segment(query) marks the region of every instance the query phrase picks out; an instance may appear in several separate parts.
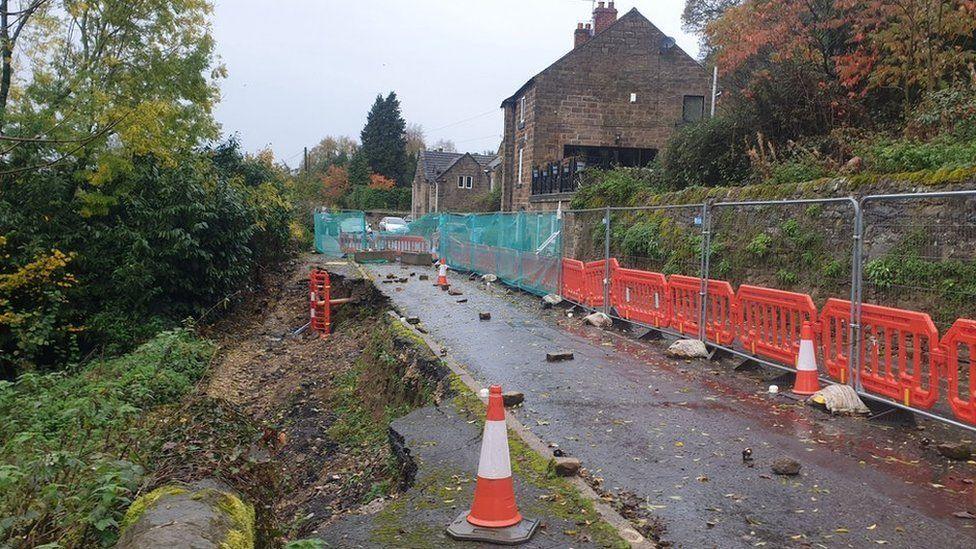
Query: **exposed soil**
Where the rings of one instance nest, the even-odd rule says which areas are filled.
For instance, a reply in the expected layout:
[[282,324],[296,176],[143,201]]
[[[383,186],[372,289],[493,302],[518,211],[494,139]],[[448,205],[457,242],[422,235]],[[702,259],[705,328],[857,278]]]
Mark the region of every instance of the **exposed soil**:
[[[347,441],[330,435],[330,429],[340,420],[336,407],[337,380],[354,368],[378,331],[387,327],[385,299],[369,282],[341,275],[348,267],[308,255],[289,264],[265,283],[268,293],[250,298],[246,304],[208,329],[207,335],[221,346],[205,390],[206,395],[239,412],[260,427],[262,440],[269,447],[270,463],[277,478],[276,496],[263,512],[276,527],[280,540],[301,538],[312,529],[362,505],[378,487],[385,493],[396,489],[398,476],[387,444],[364,444],[351,448]],[[308,320],[308,271],[314,266],[324,267],[332,273],[333,298],[354,297],[354,303],[339,306],[333,318],[334,333],[324,340],[306,330],[295,334]],[[382,409],[383,395],[377,397]]]

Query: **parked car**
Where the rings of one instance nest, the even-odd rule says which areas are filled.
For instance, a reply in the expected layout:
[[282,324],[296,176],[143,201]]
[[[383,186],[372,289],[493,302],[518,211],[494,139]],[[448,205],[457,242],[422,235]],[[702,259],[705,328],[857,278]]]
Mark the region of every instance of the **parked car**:
[[405,233],[408,229],[408,224],[403,218],[397,217],[383,217],[378,225],[380,231],[384,232],[399,233]]

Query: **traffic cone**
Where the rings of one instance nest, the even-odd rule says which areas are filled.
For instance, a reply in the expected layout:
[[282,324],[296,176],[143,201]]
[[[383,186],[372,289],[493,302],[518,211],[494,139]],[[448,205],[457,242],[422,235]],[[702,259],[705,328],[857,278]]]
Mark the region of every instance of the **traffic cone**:
[[447,279],[447,275],[448,269],[445,259],[441,258],[439,267],[438,276],[435,286],[440,286],[443,288],[449,286]]
[[456,539],[486,541],[509,544],[521,543],[531,538],[538,526],[538,520],[524,519],[518,509],[515,499],[501,386],[493,385],[490,390],[473,503],[469,512],[463,513],[447,528],[448,533]]
[[800,395],[811,395],[820,390],[818,375],[818,370],[813,339],[813,329],[812,325],[809,321],[805,321],[802,326],[801,331],[801,337],[799,351],[796,366],[796,376],[793,393]]

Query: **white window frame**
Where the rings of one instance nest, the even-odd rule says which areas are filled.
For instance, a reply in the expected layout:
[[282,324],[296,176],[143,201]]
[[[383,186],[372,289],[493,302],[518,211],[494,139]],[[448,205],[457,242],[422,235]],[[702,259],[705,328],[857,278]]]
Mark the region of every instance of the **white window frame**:
[[525,113],[526,97],[524,94],[519,101],[519,124],[524,126],[525,120]]
[[524,147],[519,147],[518,160],[517,184],[520,186],[523,184],[523,159]]
[[458,188],[464,188],[464,176],[459,175],[458,178]]
[[468,189],[472,189],[473,187],[473,177],[471,176],[465,176],[465,188]]

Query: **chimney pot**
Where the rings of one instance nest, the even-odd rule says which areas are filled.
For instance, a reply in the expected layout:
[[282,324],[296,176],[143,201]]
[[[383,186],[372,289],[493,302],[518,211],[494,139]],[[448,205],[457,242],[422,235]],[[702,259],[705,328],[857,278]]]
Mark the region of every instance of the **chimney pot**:
[[614,2],[611,1],[608,8],[605,2],[598,2],[598,6],[593,10],[594,34],[598,34],[610,27],[617,19],[617,11],[614,5]]
[[578,23],[578,27],[574,32],[574,48],[578,47],[585,43],[589,40],[591,36],[591,32],[587,23],[584,27],[584,23]]

